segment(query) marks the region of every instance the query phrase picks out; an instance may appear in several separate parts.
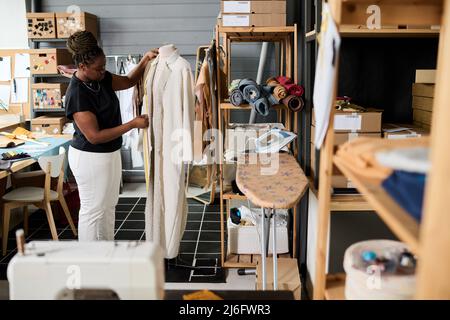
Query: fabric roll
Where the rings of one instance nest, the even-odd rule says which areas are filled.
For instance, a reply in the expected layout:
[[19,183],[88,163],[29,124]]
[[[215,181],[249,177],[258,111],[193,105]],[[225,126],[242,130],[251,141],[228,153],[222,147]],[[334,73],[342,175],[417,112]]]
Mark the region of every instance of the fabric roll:
[[284,86],[294,84],[291,78],[283,76],[277,76],[279,77],[275,77],[275,81],[276,81],[280,84]]
[[294,95],[298,97],[300,97],[304,94],[304,90],[302,86],[295,84],[290,78],[282,76],[280,76],[275,78],[275,80],[287,90],[289,96],[290,95]]
[[279,104],[279,102],[280,100],[276,98],[273,94],[275,87],[272,87],[268,85],[266,85],[262,87],[262,91],[263,95],[268,101],[270,105],[271,106]]
[[277,85],[274,89],[273,94],[275,98],[279,101],[287,97],[287,92],[285,88],[281,85]]
[[243,104],[244,102],[244,97],[240,90],[239,89],[235,89],[231,91],[230,96],[230,102],[235,106],[239,106]]
[[302,99],[301,98],[294,95],[290,95],[285,98],[281,100],[284,105],[288,107],[291,111],[296,112],[300,111],[303,109],[304,105],[304,103]]
[[236,79],[234,80],[233,80],[229,86],[229,88],[228,88],[230,95],[233,90],[238,89],[239,84],[241,80],[242,79]]
[[270,105],[268,100],[264,97],[262,97],[254,102],[250,103],[257,113],[263,116],[267,116],[269,115],[269,111]]
[[239,89],[243,94],[245,100],[250,103],[256,101],[261,98],[261,92],[260,88],[257,83],[253,80],[249,79],[243,79],[239,84]]
[[266,82],[266,84],[270,86],[275,87],[279,85],[280,85],[278,81],[277,81],[275,77],[273,77],[269,78]]

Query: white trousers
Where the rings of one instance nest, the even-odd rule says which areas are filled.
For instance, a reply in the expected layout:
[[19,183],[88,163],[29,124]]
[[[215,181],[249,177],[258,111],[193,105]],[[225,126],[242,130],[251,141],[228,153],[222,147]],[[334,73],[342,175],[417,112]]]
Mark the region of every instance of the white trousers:
[[80,199],[80,206],[78,228],[78,235],[79,241],[114,240],[115,212],[115,207],[118,202],[122,167],[120,150],[110,153],[96,153],[83,151],[70,147],[68,157],[70,167],[75,177],[78,187]]

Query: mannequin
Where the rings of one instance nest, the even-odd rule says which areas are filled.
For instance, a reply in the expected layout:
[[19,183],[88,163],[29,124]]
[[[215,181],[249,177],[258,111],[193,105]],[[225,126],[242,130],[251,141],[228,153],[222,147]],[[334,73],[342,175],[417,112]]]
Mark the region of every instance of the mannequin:
[[[177,256],[182,236],[186,225],[187,215],[187,201],[185,195],[185,182],[184,163],[192,161],[192,132],[194,118],[195,98],[193,90],[193,80],[189,62],[180,56],[177,49],[172,43],[159,48],[159,55],[151,64],[145,83],[145,108],[151,120],[149,127],[146,131],[146,146],[145,150],[146,160],[146,179],[148,192],[145,211],[146,229],[146,240],[158,243],[165,251],[165,259],[172,259]],[[182,157],[172,157],[179,148],[180,144],[182,152]],[[180,130],[183,132],[181,144],[178,138]]]

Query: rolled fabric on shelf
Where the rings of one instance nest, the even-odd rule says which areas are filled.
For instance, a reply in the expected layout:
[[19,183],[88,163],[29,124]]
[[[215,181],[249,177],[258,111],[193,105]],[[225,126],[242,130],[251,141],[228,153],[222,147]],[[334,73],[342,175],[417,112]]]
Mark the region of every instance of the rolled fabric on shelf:
[[303,99],[294,95],[290,95],[285,98],[281,100],[284,105],[288,107],[291,111],[296,112],[298,112],[302,110],[304,106],[304,102]]
[[239,88],[243,94],[245,100],[249,102],[254,102],[261,98],[261,90],[259,86],[252,80],[250,80],[241,85],[242,81],[241,82],[239,86]]
[[264,97],[261,97],[261,98],[257,100],[254,102],[250,103],[257,113],[263,116],[267,116],[269,115],[269,111],[270,105],[268,99]]
[[300,97],[304,94],[304,90],[302,86],[295,84],[290,78],[282,76],[278,76],[280,77],[276,77],[276,81],[285,88],[288,93],[288,95],[294,95],[298,97]]
[[263,96],[267,99],[270,105],[271,106],[279,104],[279,102],[280,100],[276,98],[273,94],[273,91],[275,87],[272,87],[268,85],[264,85],[266,86],[262,86],[262,92]]
[[231,91],[230,96],[230,102],[235,106],[239,106],[243,104],[245,100],[244,101],[244,97],[242,93],[239,89],[235,89]]
[[278,81],[277,81],[275,77],[273,77],[269,78],[266,82],[266,84],[270,86],[275,87],[279,85],[280,85]]
[[287,97],[287,92],[285,88],[281,85],[277,85],[274,89],[273,94],[275,98],[279,101]]

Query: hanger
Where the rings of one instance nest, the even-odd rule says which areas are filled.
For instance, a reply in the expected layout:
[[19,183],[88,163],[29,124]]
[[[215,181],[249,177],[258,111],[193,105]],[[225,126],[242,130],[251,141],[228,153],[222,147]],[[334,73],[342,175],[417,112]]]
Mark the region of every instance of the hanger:
[[124,62],[125,61],[121,60],[119,71],[119,74],[123,75],[126,74],[124,66]]

